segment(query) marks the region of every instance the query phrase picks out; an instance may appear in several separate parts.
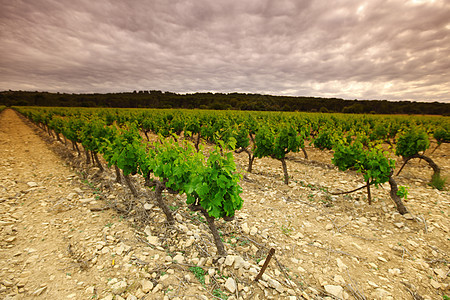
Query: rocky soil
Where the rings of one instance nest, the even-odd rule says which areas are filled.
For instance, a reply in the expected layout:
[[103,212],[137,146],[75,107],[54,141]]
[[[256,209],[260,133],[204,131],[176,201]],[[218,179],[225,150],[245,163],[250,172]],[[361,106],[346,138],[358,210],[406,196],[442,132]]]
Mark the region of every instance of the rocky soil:
[[[8,109],[0,113],[0,299],[239,299],[440,299],[449,294],[450,230],[449,192],[431,189],[427,184],[432,172],[423,161],[412,161],[396,181],[410,187],[406,205],[411,213],[403,216],[397,213],[389,196],[389,185],[373,190],[374,203],[368,206],[364,190],[348,195],[332,196],[324,190],[344,191],[362,186],[362,176],[352,172],[341,172],[330,165],[332,154],[307,147],[309,161],[299,154],[289,156],[288,168],[292,177],[289,186],[283,184],[281,163],[271,159],[256,160],[253,174],[246,174],[242,181],[244,206],[232,222],[217,221],[229,255],[218,260],[212,238],[202,216],[187,209],[183,196],[164,195],[176,217],[176,225],[168,226],[150,191],[145,190],[139,178],[133,178],[141,193],[136,199],[131,196],[126,186],[116,183],[113,169],[102,172],[89,165],[68,146],[55,141]],[[448,178],[450,145],[442,145],[432,156]],[[254,281],[272,247],[275,252],[261,280]],[[248,157],[243,153],[236,156],[236,162],[243,171],[246,167]]]

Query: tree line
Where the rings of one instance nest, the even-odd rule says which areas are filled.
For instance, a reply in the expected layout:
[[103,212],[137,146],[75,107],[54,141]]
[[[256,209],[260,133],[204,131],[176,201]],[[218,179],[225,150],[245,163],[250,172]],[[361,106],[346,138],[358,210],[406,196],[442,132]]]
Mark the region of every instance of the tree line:
[[450,115],[450,104],[438,102],[388,101],[384,100],[346,100],[339,98],[334,98],[281,96],[241,93],[202,93],[180,94],[155,90],[99,94],[101,93],[81,94],[57,93],[30,91],[9,91],[0,92],[0,105],[13,106],[50,106],[73,107],[106,107],[129,108],[175,108],[198,109],[231,110],[280,111],[330,112],[388,114],[409,114]]

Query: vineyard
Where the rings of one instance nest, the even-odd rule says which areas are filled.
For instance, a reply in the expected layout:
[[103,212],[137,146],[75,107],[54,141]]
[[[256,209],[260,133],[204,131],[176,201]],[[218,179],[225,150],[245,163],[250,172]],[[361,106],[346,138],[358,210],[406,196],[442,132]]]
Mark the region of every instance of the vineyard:
[[[110,109],[14,107],[19,113],[35,124],[66,160],[94,190],[94,199],[103,201],[101,207],[91,207],[91,212],[114,210],[143,232],[142,241],[154,251],[161,251],[176,263],[184,262],[183,277],[192,273],[206,292],[206,298],[253,299],[286,297],[316,299],[327,296],[337,299],[407,299],[425,296],[431,299],[448,295],[449,199],[447,189],[450,120],[446,117],[324,114],[178,110]],[[166,275],[159,273],[149,281],[170,299],[175,298],[174,285],[164,284],[160,279]],[[275,250],[274,258],[265,272],[263,265],[271,248]],[[131,296],[133,289],[127,288],[114,295]],[[138,299],[146,296],[142,283],[139,290]],[[146,266],[141,258],[133,260],[134,265]],[[367,252],[366,247],[380,250]],[[255,283],[255,276],[263,276]],[[94,265],[88,259],[85,265]]]

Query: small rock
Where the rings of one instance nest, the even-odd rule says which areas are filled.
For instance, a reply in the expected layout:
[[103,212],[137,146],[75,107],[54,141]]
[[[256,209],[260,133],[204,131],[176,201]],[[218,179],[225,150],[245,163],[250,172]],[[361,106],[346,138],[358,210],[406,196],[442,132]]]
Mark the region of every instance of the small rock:
[[126,290],[127,286],[127,283],[125,281],[121,281],[112,285],[111,290],[115,295],[118,295],[122,293]]
[[407,213],[402,216],[407,220],[414,220],[414,218],[411,213]]
[[235,256],[231,255],[228,255],[225,260],[224,262],[225,266],[230,266],[234,263],[235,259]]
[[397,276],[401,274],[401,270],[397,268],[392,268],[394,269],[388,269],[389,274],[396,276]]
[[93,198],[86,198],[77,200],[81,203],[89,203],[94,201],[96,199],[92,197]]
[[367,223],[368,221],[368,219],[364,217],[360,217],[362,218],[359,218],[359,222],[362,223]]
[[40,296],[47,288],[47,286],[43,286],[45,287],[42,287],[36,290],[31,294],[34,296]]
[[385,262],[386,262],[388,261],[384,258],[380,256],[376,258],[378,258],[378,260]]
[[155,236],[149,235],[151,236],[147,236],[147,239],[150,244],[155,245],[159,245],[159,238]]
[[36,187],[39,185],[35,182],[29,181],[31,182],[27,182],[27,184],[30,188],[35,187]]
[[434,271],[438,276],[439,277],[442,279],[445,279],[447,277],[447,273],[446,271],[442,269],[436,269],[438,268],[434,269]]
[[430,281],[431,286],[436,289],[440,289],[441,285],[440,283],[432,279]]
[[5,279],[1,282],[4,286],[8,287],[12,287],[13,286],[13,282]]
[[411,240],[407,240],[410,245],[415,248],[419,247],[419,244]]
[[325,285],[324,288],[328,293],[336,297],[341,298],[343,297],[343,288],[341,286],[333,285]]
[[338,268],[343,269],[348,268],[347,265],[344,264],[340,258],[338,258],[336,259],[338,267]]
[[242,230],[244,234],[249,234],[250,232],[250,230],[247,223],[243,223],[241,226]]
[[394,223],[395,227],[398,227],[396,228],[400,229],[404,227],[404,223],[402,222],[397,222],[399,223]]
[[144,209],[146,210],[150,210],[155,206],[153,204],[145,203],[144,205]]
[[333,225],[330,223],[328,223],[325,227],[326,230],[332,230],[333,229]]
[[379,286],[375,283],[369,280],[368,281],[367,280],[368,284],[374,288],[378,288]]
[[153,289],[154,285],[151,281],[145,279],[141,281],[141,288],[144,293],[148,293],[149,292]]
[[115,248],[115,251],[117,255],[122,255],[123,251],[124,253],[125,248],[123,244],[120,244],[119,246]]
[[335,275],[334,277],[334,281],[337,283],[341,284],[345,284],[345,282],[344,278],[340,275]]
[[183,220],[182,216],[180,214],[176,214],[175,217],[176,220],[181,223]]
[[284,291],[284,289],[282,285],[276,280],[269,278],[269,280],[268,281],[270,286],[274,288],[274,289],[278,291],[276,292],[283,293]]
[[254,236],[255,235],[256,235],[258,231],[257,227],[253,226],[250,231],[250,233],[249,231],[250,235]]
[[159,283],[153,288],[152,293],[156,293],[160,291],[161,289],[162,291],[163,285],[160,283]]
[[376,299],[387,299],[391,298],[391,294],[387,291],[381,288],[376,288],[373,294],[371,295]]
[[236,284],[235,280],[231,277],[230,277],[226,280],[225,284],[225,288],[231,293],[235,293],[237,287]]
[[173,259],[172,261],[175,262],[179,263],[183,263],[185,259],[183,255],[179,254],[177,254]]

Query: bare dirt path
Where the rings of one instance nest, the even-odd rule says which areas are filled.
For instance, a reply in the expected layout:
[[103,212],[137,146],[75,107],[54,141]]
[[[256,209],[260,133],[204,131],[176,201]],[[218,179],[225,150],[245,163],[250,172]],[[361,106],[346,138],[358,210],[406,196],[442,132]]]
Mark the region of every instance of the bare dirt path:
[[89,245],[96,250],[101,251],[103,238],[107,237],[114,241],[114,237],[107,235],[112,223],[114,216],[111,212],[93,213],[83,204],[83,199],[93,199],[92,189],[81,183],[75,172],[61,160],[35,132],[23,122],[13,110],[7,109],[0,116],[0,273],[0,299],[87,299],[96,298],[102,288],[107,286],[108,279],[114,277],[107,269],[106,264],[111,267],[111,255],[105,259],[105,267],[93,268],[89,265],[98,261],[97,253],[81,247]]
[[[0,276],[3,285],[0,291],[0,297],[15,299],[34,297],[45,299],[55,296],[64,298],[72,294],[74,299],[80,291],[84,291],[86,284],[71,277],[74,270],[73,263],[68,254],[68,248],[71,242],[67,232],[73,231],[82,232],[86,226],[98,227],[98,219],[88,218],[78,211],[74,214],[70,204],[62,201],[70,192],[84,194],[74,179],[76,175],[47,146],[17,115],[14,111],[7,109],[0,116],[0,203],[2,235],[0,257]],[[54,206],[60,200],[61,207]]]

